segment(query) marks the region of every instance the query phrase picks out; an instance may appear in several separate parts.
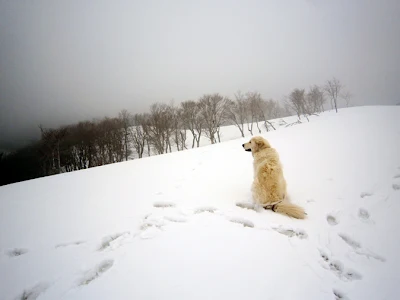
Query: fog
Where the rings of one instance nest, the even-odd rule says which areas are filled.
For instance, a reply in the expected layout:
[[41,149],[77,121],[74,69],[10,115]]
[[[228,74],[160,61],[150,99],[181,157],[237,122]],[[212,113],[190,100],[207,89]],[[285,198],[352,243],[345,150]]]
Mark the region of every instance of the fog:
[[281,100],[295,88],[307,88],[313,84],[322,84],[333,76],[337,77],[353,95],[351,105],[394,104],[400,102],[398,90],[400,74],[400,1],[332,1],[318,0],[300,1],[158,1],[98,0],[94,1],[60,0],[0,0],[0,149],[9,149],[39,135],[38,125],[56,126],[104,116],[116,116],[123,107],[133,113],[146,111],[151,103],[196,99],[206,93],[218,92],[230,97],[237,91],[258,91],[266,98]]

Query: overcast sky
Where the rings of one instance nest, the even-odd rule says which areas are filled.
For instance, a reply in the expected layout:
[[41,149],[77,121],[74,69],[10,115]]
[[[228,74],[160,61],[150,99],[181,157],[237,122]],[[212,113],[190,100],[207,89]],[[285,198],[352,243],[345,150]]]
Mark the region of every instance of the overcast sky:
[[230,97],[237,91],[260,91],[264,97],[280,100],[294,88],[307,88],[312,84],[323,84],[325,80],[333,76],[339,78],[354,95],[353,104],[394,104],[400,102],[400,1],[339,0],[205,1],[62,0],[0,0],[0,146],[6,142],[16,142],[39,133],[37,125],[54,126],[107,115],[114,116],[124,107],[133,113],[146,111],[150,104],[157,101],[180,101],[199,98],[202,94],[217,92]]

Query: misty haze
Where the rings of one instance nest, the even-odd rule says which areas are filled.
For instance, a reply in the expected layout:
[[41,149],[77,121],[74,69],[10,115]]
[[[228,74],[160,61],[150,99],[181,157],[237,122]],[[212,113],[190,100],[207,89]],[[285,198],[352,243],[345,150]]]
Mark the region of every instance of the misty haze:
[[155,102],[169,103],[173,99],[176,105],[185,100],[195,100],[208,93],[218,93],[231,99],[236,91],[257,91],[266,99],[273,99],[280,102],[295,88],[307,89],[314,84],[321,85],[334,76],[342,81],[352,94],[351,105],[392,104],[400,102],[397,89],[400,72],[399,46],[400,40],[399,1],[393,1],[215,1],[97,1],[11,1],[1,0],[0,5],[0,148],[10,150],[33,139],[40,138],[39,123],[48,128],[106,116],[115,117],[122,108],[134,113],[148,112],[151,104]]

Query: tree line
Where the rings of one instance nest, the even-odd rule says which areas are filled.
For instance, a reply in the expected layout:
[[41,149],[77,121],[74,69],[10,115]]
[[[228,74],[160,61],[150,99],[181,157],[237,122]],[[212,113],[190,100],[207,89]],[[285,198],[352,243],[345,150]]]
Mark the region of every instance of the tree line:
[[204,95],[197,100],[184,101],[178,105],[162,103],[155,103],[150,106],[149,112],[132,114],[125,109],[120,112],[118,116],[112,118],[106,117],[89,121],[85,121],[57,128],[46,128],[39,126],[41,134],[40,140],[28,146],[6,155],[0,152],[1,185],[39,177],[85,169],[147,156],[156,155],[176,151],[182,151],[189,148],[200,147],[201,138],[206,138],[212,145],[221,141],[221,127],[227,125],[235,125],[243,138],[248,131],[252,136],[255,130],[261,134],[260,122],[267,131],[276,129],[270,120],[295,114],[299,117],[317,114],[324,111],[324,106],[327,97],[332,101],[331,105],[337,109],[337,100],[341,92],[341,87],[340,82],[334,79],[340,87],[332,88],[332,94],[329,90],[329,80],[324,87],[314,86],[307,91],[298,89],[293,90],[282,105],[277,101],[271,99],[265,100],[259,92],[235,93],[233,100],[218,93]]

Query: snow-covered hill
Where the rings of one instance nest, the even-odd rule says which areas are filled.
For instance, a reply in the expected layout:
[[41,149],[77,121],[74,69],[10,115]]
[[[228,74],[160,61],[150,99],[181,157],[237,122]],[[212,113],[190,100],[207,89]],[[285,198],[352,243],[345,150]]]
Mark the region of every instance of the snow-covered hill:
[[[8,185],[0,188],[0,299],[230,299],[398,299],[400,237],[397,231],[400,225],[400,107],[378,107],[343,108],[338,114],[326,113],[306,123],[263,134],[280,153],[292,201],[305,207],[309,217],[305,220],[296,220],[268,211],[257,211],[240,207],[236,203],[251,202],[252,156],[240,146],[248,137],[209,146]],[[239,133],[233,126],[223,132],[227,139]]]

